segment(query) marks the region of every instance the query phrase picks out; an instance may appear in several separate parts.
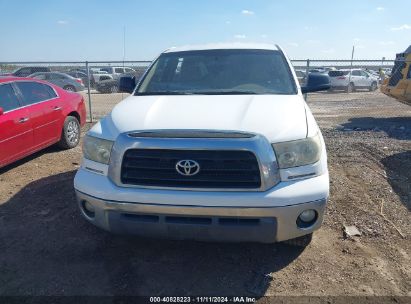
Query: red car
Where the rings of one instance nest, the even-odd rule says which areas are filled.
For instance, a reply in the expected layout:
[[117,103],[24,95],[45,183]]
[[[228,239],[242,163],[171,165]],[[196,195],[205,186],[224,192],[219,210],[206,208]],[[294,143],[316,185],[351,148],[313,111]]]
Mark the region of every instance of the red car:
[[85,122],[86,116],[86,111],[83,97],[79,94],[66,91],[49,83],[31,78],[0,77],[0,167],[4,166],[56,143],[64,149],[70,149],[78,145],[80,139],[81,129]]

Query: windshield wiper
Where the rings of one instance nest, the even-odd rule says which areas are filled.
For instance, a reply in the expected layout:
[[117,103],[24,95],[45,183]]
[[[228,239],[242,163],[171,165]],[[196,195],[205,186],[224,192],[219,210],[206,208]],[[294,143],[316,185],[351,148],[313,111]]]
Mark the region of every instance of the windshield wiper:
[[191,92],[172,91],[159,91],[157,92],[138,92],[134,95],[144,96],[155,95],[193,95],[193,93]]
[[137,92],[136,95],[146,96],[149,95],[252,95],[265,94],[263,93],[259,93],[252,91],[246,91],[227,90],[223,91],[191,91],[187,92],[181,91],[168,91],[146,92]]
[[192,94],[207,95],[255,95],[259,94],[253,91],[199,91],[197,92],[191,92]]

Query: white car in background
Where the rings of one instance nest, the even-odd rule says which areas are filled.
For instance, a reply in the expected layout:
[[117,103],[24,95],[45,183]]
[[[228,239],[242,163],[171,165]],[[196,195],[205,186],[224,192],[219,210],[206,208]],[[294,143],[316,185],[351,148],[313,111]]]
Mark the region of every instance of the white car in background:
[[99,68],[101,69],[99,70],[105,72],[109,75],[114,79],[119,79],[121,75],[125,74],[129,74],[137,72],[134,69],[126,67],[122,67],[110,66],[108,67]]
[[306,71],[300,70],[295,70],[295,73],[296,75],[300,85],[303,85],[305,83],[307,74]]
[[[112,79],[114,78],[105,71],[101,71],[100,68],[91,68],[89,69],[91,77],[93,77],[95,83],[106,80]],[[87,73],[87,71],[84,72]]]
[[351,70],[348,69],[344,70],[333,70],[328,72],[329,78],[330,76],[331,86],[330,90],[344,90],[348,92],[352,92],[359,89],[366,89],[370,91],[375,91],[378,87],[378,77],[371,74],[362,69],[353,69]]

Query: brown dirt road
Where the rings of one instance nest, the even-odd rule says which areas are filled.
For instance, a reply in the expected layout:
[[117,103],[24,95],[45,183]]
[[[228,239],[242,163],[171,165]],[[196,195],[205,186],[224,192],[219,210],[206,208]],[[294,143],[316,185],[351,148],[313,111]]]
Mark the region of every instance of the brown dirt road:
[[[82,219],[76,205],[72,181],[81,159],[81,147],[65,152],[53,147],[0,170],[0,295],[247,295],[259,297],[265,295],[368,295],[411,296],[411,188],[411,108],[396,102],[378,93],[356,93],[352,94],[314,94],[309,97],[309,104],[322,128],[328,150],[331,184],[331,195],[322,229],[315,233],[313,241],[304,251],[281,244],[268,245],[208,243],[145,239],[135,237],[112,235],[96,228]],[[343,224],[356,225],[363,235],[354,240],[344,239],[342,231]],[[382,203],[385,219],[380,213]]]

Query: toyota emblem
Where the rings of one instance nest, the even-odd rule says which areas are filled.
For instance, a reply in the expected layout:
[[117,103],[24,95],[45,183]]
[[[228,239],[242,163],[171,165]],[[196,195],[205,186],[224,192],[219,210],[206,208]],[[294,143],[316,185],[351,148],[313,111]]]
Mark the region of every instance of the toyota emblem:
[[181,160],[176,163],[176,171],[180,174],[184,176],[193,176],[199,173],[200,169],[200,167],[199,163],[193,160]]

